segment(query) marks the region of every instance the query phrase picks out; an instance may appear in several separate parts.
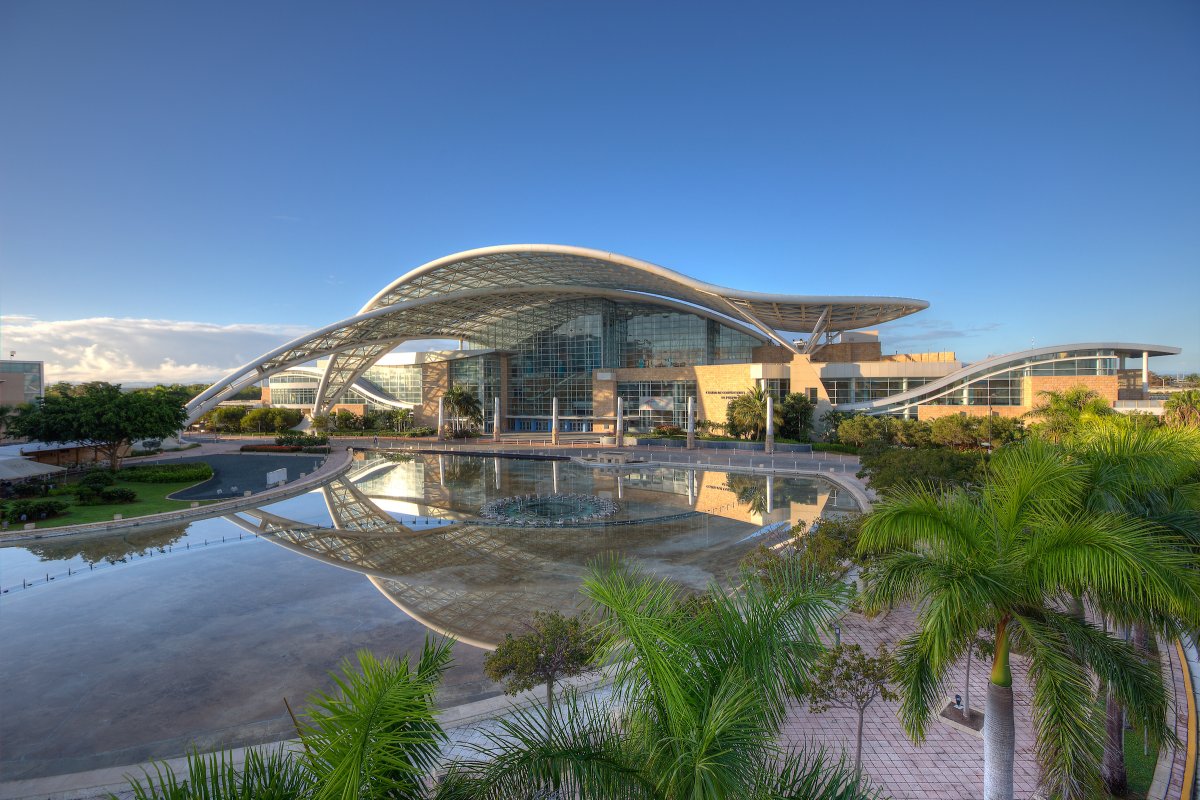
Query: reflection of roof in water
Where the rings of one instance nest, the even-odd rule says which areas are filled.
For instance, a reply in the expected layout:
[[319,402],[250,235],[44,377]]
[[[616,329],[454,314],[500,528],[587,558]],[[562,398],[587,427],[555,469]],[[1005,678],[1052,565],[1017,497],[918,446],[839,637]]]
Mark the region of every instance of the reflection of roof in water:
[[[578,588],[589,561],[616,551],[636,559],[656,573],[697,589],[731,574],[742,554],[761,540],[747,538],[767,520],[774,529],[782,522],[796,523],[796,515],[816,517],[837,500],[824,480],[811,487],[803,481],[768,481],[761,476],[737,476],[700,471],[699,476],[676,475],[677,469],[628,481],[625,496],[649,497],[632,503],[638,517],[612,527],[515,528],[474,519],[467,524],[445,523],[430,528],[400,523],[362,491],[362,485],[378,490],[389,486],[383,471],[370,466],[357,471],[365,480],[359,487],[342,477],[321,488],[334,528],[303,524],[262,510],[242,512],[243,517],[231,517],[237,524],[300,554],[363,574],[404,613],[434,631],[490,649],[530,620],[536,611],[557,609],[569,613],[583,604]],[[479,501],[478,486],[457,487],[467,498],[456,498],[454,488],[420,477],[422,495],[410,501],[446,514],[457,513],[455,506]],[[615,478],[574,466],[570,476],[563,469],[562,482],[600,490]],[[502,489],[500,472],[478,476],[490,494],[524,489],[508,474]],[[753,510],[763,502],[759,494],[774,482],[778,506],[770,511]],[[430,460],[428,466],[436,470],[444,464]],[[736,515],[727,506],[746,507]],[[419,472],[422,464],[406,465]],[[655,510],[655,520],[643,515]]]

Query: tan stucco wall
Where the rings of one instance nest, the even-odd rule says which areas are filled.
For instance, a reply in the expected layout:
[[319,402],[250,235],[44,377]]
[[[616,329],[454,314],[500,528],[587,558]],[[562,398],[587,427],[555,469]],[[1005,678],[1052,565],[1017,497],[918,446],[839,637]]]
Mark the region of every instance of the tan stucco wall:
[[954,415],[1020,417],[1029,412],[1037,404],[1040,391],[1064,392],[1079,386],[1084,386],[1097,392],[1112,405],[1119,397],[1119,380],[1117,376],[1028,376],[1022,379],[1022,406],[983,406],[923,405],[918,408],[918,419],[925,420]]

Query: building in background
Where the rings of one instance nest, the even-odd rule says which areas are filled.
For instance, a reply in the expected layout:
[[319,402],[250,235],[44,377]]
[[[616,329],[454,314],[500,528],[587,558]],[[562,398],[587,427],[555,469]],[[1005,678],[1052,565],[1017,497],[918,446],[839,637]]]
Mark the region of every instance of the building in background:
[[34,402],[43,397],[45,384],[44,375],[44,364],[40,361],[21,361],[11,359],[0,361],[0,405],[13,406]]
[[[955,414],[1019,416],[1033,408],[1039,393],[1086,385],[1116,406],[1147,403],[1148,359],[1180,352],[1176,347],[1135,343],[1093,342],[1036,348],[966,364],[949,352],[885,354],[876,326],[926,309],[929,303],[911,298],[814,296],[746,292],[707,284],[653,264],[607,252],[557,245],[506,245],[458,253],[417,268],[385,287],[354,316],[284,345],[223,379],[188,404],[193,419],[246,386],[266,379],[263,401],[323,413],[379,407],[412,408],[419,425],[436,423],[438,399],[454,385],[474,392],[492,429],[497,398],[501,431],[549,431],[556,399],[561,431],[611,431],[620,397],[631,428],[684,424],[688,398],[695,398],[699,418],[723,423],[728,401],[756,386],[778,395],[801,392],[817,405],[817,416],[828,410],[924,418]],[[462,350],[394,353],[401,342],[459,339]]]

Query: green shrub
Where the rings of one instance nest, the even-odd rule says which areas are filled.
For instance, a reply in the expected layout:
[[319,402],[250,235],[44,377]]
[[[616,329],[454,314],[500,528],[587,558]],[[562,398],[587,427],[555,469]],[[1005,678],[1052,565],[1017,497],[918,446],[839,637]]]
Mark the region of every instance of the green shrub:
[[289,431],[276,436],[275,441],[275,445],[288,445],[305,447],[314,446],[320,446],[328,444],[328,437],[325,435],[317,435],[293,431]]
[[104,487],[113,485],[116,481],[115,476],[108,470],[100,468],[95,468],[87,471],[80,479],[78,483],[79,486],[87,487],[94,490],[98,490]]
[[42,488],[40,484],[29,482],[15,484],[12,488],[13,493],[19,498],[30,498],[38,496],[42,494]]
[[32,499],[30,500],[17,500],[12,502],[5,508],[4,519],[11,523],[17,523],[35,521],[59,515],[67,509],[69,504],[64,501],[49,499]]
[[830,452],[843,453],[853,455],[857,455],[860,450],[856,447],[851,445],[838,443],[812,443],[812,450],[815,452]]
[[213,477],[213,468],[205,462],[193,462],[180,464],[151,464],[126,468],[120,472],[120,477],[127,481],[143,483],[173,483],[189,481],[199,482]]
[[100,490],[99,495],[100,499],[105,503],[130,503],[134,502],[138,499],[137,494],[134,490],[123,487],[107,487]]
[[302,448],[302,452],[308,454],[319,454],[326,455],[330,453],[331,449],[329,446],[307,446]]
[[301,452],[302,447],[294,445],[244,445],[240,447],[240,452],[261,452],[290,453]]

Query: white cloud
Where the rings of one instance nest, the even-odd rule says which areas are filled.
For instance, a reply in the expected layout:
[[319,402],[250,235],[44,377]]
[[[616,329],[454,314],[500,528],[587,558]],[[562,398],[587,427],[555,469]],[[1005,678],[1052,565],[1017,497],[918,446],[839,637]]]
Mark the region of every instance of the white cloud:
[[244,324],[220,325],[187,321],[98,317],[84,319],[51,321],[22,316],[5,316],[0,322],[0,335],[5,359],[14,350],[18,359],[45,361],[46,382],[104,380],[117,384],[213,382],[228,372],[279,345],[313,330],[312,326]]

